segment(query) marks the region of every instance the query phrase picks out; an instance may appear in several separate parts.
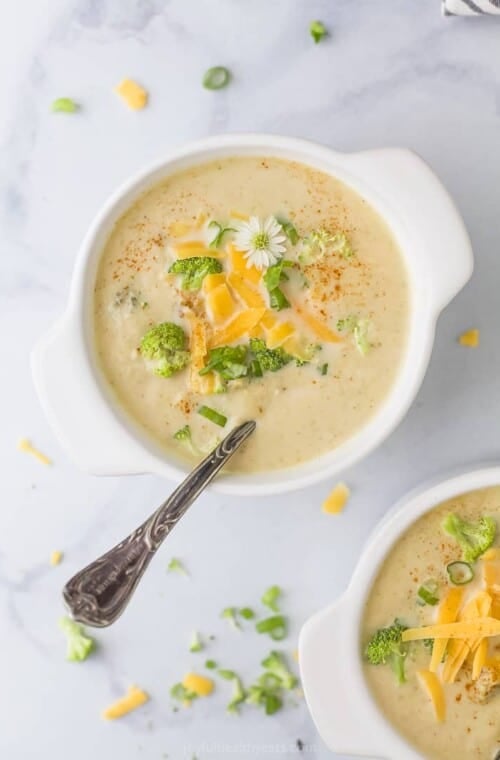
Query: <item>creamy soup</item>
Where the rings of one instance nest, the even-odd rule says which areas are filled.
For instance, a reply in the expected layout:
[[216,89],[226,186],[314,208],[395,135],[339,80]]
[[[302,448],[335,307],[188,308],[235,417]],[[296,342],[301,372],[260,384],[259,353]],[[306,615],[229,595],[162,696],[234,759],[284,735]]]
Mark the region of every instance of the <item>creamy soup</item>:
[[103,251],[95,285],[94,318],[97,355],[108,382],[125,411],[161,446],[180,457],[198,459],[235,425],[250,418],[258,421],[256,433],[232,461],[234,471],[263,471],[292,466],[332,450],[366,425],[391,389],[403,356],[407,334],[409,303],[407,276],[398,245],[385,223],[363,198],[335,178],[301,164],[270,158],[235,157],[201,165],[174,175],[146,192],[116,223]]
[[[500,486],[469,493],[446,502],[422,517],[399,539],[384,563],[370,592],[364,616],[363,630],[365,658],[378,658],[384,643],[377,631],[392,624],[397,619],[401,625],[416,629],[409,632],[410,639],[401,651],[405,656],[390,656],[385,663],[364,665],[366,678],[377,702],[390,721],[426,757],[435,760],[494,760],[500,752],[500,543],[496,527],[500,522]],[[412,637],[433,635],[431,625],[459,623],[470,622],[475,635],[454,639],[416,639]],[[497,635],[486,638],[480,620],[488,619]],[[452,536],[443,528],[444,520],[451,524]],[[406,681],[400,684],[403,665]],[[489,544],[490,549],[477,556]]]

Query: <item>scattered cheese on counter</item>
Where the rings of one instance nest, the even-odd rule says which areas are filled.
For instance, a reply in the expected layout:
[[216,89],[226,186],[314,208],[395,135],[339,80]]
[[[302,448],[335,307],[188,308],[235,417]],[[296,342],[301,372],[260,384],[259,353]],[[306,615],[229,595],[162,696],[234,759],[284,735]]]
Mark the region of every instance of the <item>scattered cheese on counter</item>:
[[142,110],[147,105],[148,99],[148,92],[136,82],[130,79],[123,79],[115,89],[116,93],[121,96],[131,110]]
[[52,460],[34,447],[28,440],[23,438],[19,441],[18,445],[18,449],[35,457],[37,460],[46,465],[52,465]]
[[335,487],[323,503],[322,508],[324,513],[331,514],[338,514],[342,511],[350,496],[350,491],[346,484],[340,481]]
[[123,716],[138,708],[149,700],[148,694],[136,686],[130,686],[125,696],[119,699],[114,703],[105,709],[102,713],[102,717],[107,720],[113,720]]
[[471,329],[460,335],[459,340],[460,345],[467,347],[474,348],[479,346],[479,342],[480,334],[478,329]]
[[210,678],[193,673],[189,673],[183,678],[182,684],[186,690],[195,694],[199,697],[205,697],[210,695],[214,689],[214,681]]
[[63,558],[63,553],[60,551],[56,550],[51,553],[50,558],[50,564],[51,566],[55,566],[60,564]]

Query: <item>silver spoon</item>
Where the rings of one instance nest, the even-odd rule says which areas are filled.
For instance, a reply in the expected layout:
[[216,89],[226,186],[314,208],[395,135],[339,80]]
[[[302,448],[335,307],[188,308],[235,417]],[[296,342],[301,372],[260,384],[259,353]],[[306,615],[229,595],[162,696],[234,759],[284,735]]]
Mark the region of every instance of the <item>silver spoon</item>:
[[138,528],[124,540],[72,577],[63,589],[63,597],[73,620],[95,627],[106,627],[113,623],[124,610],[141,578],[160,545],[190,506],[255,429],[255,421],[247,421],[234,429],[189,475],[161,506]]

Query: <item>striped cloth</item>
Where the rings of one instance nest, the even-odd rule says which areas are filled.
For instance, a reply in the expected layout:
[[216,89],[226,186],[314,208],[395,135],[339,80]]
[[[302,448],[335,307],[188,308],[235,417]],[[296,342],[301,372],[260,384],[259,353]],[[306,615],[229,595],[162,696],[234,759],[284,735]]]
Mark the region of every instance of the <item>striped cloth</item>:
[[469,15],[492,14],[496,14],[500,15],[500,0],[442,0],[443,4],[443,11],[444,15]]

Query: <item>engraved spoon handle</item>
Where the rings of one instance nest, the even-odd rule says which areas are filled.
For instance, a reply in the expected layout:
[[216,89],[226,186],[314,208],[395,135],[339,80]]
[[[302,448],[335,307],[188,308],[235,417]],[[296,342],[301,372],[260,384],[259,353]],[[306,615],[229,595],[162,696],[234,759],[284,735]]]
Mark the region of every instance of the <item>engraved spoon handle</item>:
[[90,626],[105,627],[113,623],[123,611],[152,558],[163,541],[191,505],[242,444],[255,431],[255,421],[248,421],[235,428],[190,474],[159,508],[139,527],[124,540],[72,577],[63,589],[63,597],[73,619]]

